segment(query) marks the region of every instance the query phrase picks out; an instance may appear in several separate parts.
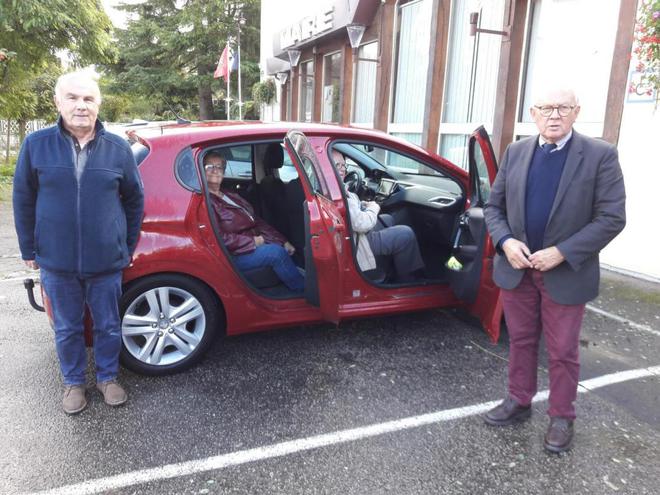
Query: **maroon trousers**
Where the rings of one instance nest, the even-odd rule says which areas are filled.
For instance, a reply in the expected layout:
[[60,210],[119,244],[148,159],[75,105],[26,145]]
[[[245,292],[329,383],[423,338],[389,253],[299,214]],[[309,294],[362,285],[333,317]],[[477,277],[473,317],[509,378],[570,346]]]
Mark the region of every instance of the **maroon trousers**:
[[527,269],[519,286],[511,290],[502,290],[503,306],[508,329],[510,344],[509,369],[509,395],[522,405],[529,405],[537,390],[537,375],[539,342],[542,334],[545,340],[549,361],[550,390],[548,416],[575,419],[574,402],[576,398],[579,375],[579,336],[585,305],[562,305],[553,301],[544,287],[542,273],[536,270]]

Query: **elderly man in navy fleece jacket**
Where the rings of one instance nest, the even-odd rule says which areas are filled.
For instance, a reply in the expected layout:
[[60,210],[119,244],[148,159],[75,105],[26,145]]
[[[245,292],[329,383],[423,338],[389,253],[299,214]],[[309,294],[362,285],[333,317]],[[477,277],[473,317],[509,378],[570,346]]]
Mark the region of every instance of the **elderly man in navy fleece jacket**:
[[68,415],[81,412],[87,405],[85,375],[87,357],[83,333],[85,304],[89,307],[94,324],[94,354],[96,366],[96,385],[108,405],[117,406],[126,403],[127,394],[117,381],[121,334],[118,304],[121,293],[122,270],[129,262],[137,243],[143,211],[143,191],[135,160],[128,144],[118,136],[106,132],[97,117],[101,100],[99,87],[89,73],[73,72],[59,77],[55,89],[55,102],[60,115],[57,124],[29,135],[23,143],[17,162],[13,194],[14,217],[22,257],[29,268],[41,270],[41,282],[52,308],[56,347],[65,386],[63,408]]
[[599,281],[599,253],[625,226],[625,194],[623,178],[615,147],[603,141],[581,135],[572,128],[580,109],[573,90],[553,89],[539,97],[530,111],[539,131],[538,135],[512,143],[506,150],[485,211],[487,226],[498,252],[494,264],[494,280],[502,290],[502,299],[510,340],[508,398],[486,414],[485,421],[492,425],[508,425],[530,418],[532,400],[537,390],[538,345],[542,334],[545,338],[549,363],[550,392],[548,414],[551,420],[543,444],[548,451],[559,453],[571,448],[579,371],[578,347],[580,328],[586,302],[597,296]]

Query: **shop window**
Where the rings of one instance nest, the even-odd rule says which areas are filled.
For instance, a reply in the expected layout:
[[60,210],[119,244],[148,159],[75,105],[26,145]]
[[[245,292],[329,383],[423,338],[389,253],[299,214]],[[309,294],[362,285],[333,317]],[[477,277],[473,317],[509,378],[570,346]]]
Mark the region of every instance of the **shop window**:
[[329,122],[338,123],[340,119],[340,97],[342,62],[342,54],[339,52],[324,56],[323,69],[323,83],[322,106],[322,122]]
[[[467,144],[469,135],[481,124],[492,130],[494,114],[500,54],[501,38],[493,35],[480,33],[473,37],[469,35],[469,15],[475,5],[469,0],[455,0],[452,4],[448,54],[442,120],[440,131],[439,154],[454,163],[467,169],[468,163]],[[494,0],[487,2],[483,2],[479,17],[481,26],[485,27],[500,26],[503,22],[505,0]]]
[[593,17],[595,2],[591,0],[534,0],[531,4],[531,23],[529,41],[525,55],[525,66],[518,121],[514,133],[521,135],[532,135],[538,132],[531,118],[529,110],[538,94],[548,82],[574,88],[580,100],[581,109],[576,125],[580,132],[594,136],[602,136],[612,60],[617,29],[620,0],[599,0],[597,9],[599,22],[584,22]]
[[358,50],[358,58],[355,65],[356,69],[355,82],[353,114],[352,123],[365,127],[373,127],[374,121],[375,102],[378,47],[378,42],[372,42],[367,44],[360,46]]
[[392,119],[388,131],[393,133],[417,134],[421,135],[423,123],[425,94],[429,57],[432,0],[416,0],[398,6],[398,23],[395,80]]
[[285,84],[286,96],[286,101],[285,120],[292,121],[296,119],[292,114],[292,87],[293,85],[291,81],[289,81]]
[[310,122],[312,121],[312,117],[314,94],[314,65],[312,60],[300,63],[299,89],[300,87],[299,121]]

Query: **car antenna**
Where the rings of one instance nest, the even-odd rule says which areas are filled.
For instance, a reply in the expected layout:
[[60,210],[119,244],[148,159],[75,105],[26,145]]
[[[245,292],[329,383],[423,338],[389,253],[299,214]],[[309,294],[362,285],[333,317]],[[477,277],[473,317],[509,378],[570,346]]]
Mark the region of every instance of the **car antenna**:
[[[190,120],[180,117],[170,104],[167,98],[164,98],[164,101],[169,110],[173,113],[176,118],[177,125],[178,124],[190,124],[191,122]],[[158,93],[158,90],[150,79],[148,79],[150,84],[156,93]]]

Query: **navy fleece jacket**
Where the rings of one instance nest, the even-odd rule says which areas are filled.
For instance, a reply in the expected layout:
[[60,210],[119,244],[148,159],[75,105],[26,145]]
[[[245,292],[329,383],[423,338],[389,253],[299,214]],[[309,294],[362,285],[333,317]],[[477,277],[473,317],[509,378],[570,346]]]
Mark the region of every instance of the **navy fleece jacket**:
[[55,272],[76,274],[82,278],[123,269],[128,263],[137,243],[143,212],[143,190],[136,163],[128,143],[118,136],[105,131],[101,123],[97,120],[94,140],[88,143],[88,159],[79,181],[75,176],[73,148],[59,120],[57,125],[30,134],[25,140],[19,153],[14,180],[13,199],[14,217],[22,258],[26,260],[36,260],[41,267]]

